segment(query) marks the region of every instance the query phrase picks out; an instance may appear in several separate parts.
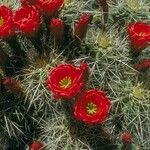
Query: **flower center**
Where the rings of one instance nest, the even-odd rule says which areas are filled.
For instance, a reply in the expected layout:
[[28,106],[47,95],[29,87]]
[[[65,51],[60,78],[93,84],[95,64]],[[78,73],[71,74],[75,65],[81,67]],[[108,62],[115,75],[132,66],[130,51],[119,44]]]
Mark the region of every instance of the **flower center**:
[[70,87],[72,83],[71,77],[66,76],[66,77],[63,78],[59,83],[61,88],[65,89]]
[[97,105],[91,102],[86,105],[86,110],[89,115],[94,115],[97,111]]
[[140,31],[139,36],[145,36],[148,35],[144,32],[141,32]]
[[0,25],[1,27],[4,23],[4,20],[2,16],[0,16]]
[[140,32],[139,34],[140,36],[144,36],[147,35],[143,32]]

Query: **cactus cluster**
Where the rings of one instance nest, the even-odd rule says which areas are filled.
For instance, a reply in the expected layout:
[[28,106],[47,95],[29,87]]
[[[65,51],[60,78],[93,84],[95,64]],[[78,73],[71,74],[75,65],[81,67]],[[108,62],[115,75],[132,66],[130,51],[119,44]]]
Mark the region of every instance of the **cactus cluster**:
[[144,150],[149,149],[150,145],[149,137],[150,133],[150,74],[150,0],[95,0],[91,1],[81,0],[12,0],[0,0],[0,149],[5,150],[100,150],[118,150],[122,149],[127,150]]

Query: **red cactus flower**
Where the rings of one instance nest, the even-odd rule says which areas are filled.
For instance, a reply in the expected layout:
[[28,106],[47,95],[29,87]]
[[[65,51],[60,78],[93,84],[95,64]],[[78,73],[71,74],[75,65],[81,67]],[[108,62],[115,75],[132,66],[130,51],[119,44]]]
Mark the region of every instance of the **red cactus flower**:
[[47,82],[49,90],[53,92],[53,93],[56,98],[66,99],[70,99],[74,96],[78,94],[81,89],[85,86],[85,73],[88,71],[81,67],[76,67],[70,64],[60,64],[50,72]]
[[38,141],[34,141],[30,146],[31,147],[28,149],[32,150],[44,150],[43,145],[44,147],[43,143],[42,143]]
[[60,9],[64,2],[64,0],[37,0],[36,3],[36,5],[41,11],[42,12],[47,16],[51,16]]
[[131,144],[132,142],[132,135],[128,132],[122,132],[120,136],[120,138],[124,144]]
[[87,31],[88,25],[91,21],[91,15],[87,13],[86,13],[82,14],[82,15],[79,20],[75,25],[74,30],[74,35],[80,39],[81,39],[81,40],[85,38]]
[[5,89],[11,92],[12,93],[19,93],[23,90],[22,89],[20,82],[11,77],[5,77],[3,80],[2,84],[4,85]]
[[35,5],[37,0],[21,0],[21,5],[24,7],[28,5]]
[[50,23],[50,29],[55,39],[56,40],[60,40],[62,38],[64,30],[64,24],[63,20],[56,18],[58,19],[53,18]]
[[111,103],[109,99],[108,99],[103,91],[92,89],[93,90],[89,90],[82,93],[81,94],[75,102],[73,106],[74,110],[74,115],[76,119],[82,121],[87,124],[90,125],[95,124],[99,124],[103,123],[106,119],[108,115],[111,105]]
[[0,38],[6,38],[15,34],[14,30],[13,29],[12,13],[12,12],[10,8],[3,5],[1,6],[0,7]]
[[139,71],[143,71],[149,68],[150,68],[150,59],[144,59],[146,60],[142,60],[141,62],[134,65],[134,68]]
[[128,28],[128,33],[132,48],[136,51],[134,52],[138,52],[137,53],[141,51],[148,46],[148,45],[150,41],[150,25],[149,25],[146,23],[141,22],[137,22],[135,23],[129,23]]
[[39,12],[37,8],[33,6],[27,6],[23,7],[16,11],[14,18],[13,17],[15,27],[20,30],[25,34],[28,36],[34,36],[35,34],[38,30],[40,26],[41,21],[41,17]]

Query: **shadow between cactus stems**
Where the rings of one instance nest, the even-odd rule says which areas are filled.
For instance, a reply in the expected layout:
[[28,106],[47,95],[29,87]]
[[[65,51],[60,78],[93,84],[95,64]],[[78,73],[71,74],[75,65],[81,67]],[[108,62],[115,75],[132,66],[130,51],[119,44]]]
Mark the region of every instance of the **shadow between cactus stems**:
[[[1,132],[7,140],[6,146],[4,143],[5,150],[25,150],[26,144],[28,144],[32,142],[33,140],[33,138],[37,138],[38,134],[38,128],[37,130],[38,125],[37,124],[33,119],[32,117],[35,110],[35,109],[32,105],[28,111],[27,110],[29,105],[27,101],[26,104],[23,100],[23,98],[19,98],[15,96],[11,93],[5,90],[5,89],[1,83],[0,88],[0,108],[1,112],[0,119],[0,126]],[[6,122],[5,118],[9,119],[8,120],[8,127],[6,127]],[[19,128],[17,128],[15,126],[11,126],[11,122],[14,125],[15,125]],[[10,129],[9,131],[7,130]]]

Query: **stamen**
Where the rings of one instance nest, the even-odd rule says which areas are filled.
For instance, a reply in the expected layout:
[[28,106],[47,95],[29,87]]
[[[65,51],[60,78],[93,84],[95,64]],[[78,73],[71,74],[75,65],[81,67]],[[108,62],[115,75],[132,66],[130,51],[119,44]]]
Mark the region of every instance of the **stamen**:
[[63,78],[59,83],[61,88],[65,89],[70,87],[72,83],[71,77],[66,76],[66,77]]
[[4,23],[4,20],[2,16],[0,16],[0,25],[1,27]]
[[139,36],[146,36],[147,34],[143,32],[141,32],[140,31]]
[[89,115],[94,115],[97,111],[97,105],[91,102],[87,104],[86,109],[86,110]]

